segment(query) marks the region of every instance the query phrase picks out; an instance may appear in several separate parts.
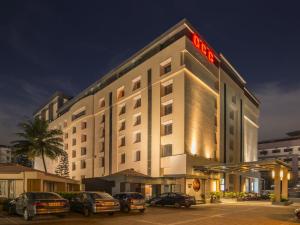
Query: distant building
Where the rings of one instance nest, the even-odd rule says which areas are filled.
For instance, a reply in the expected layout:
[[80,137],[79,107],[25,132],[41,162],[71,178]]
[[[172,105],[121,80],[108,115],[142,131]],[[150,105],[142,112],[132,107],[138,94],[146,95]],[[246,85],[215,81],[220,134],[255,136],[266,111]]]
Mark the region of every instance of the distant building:
[[12,160],[12,151],[11,147],[4,145],[0,145],[0,163],[8,163],[12,162],[13,158]]
[[[291,165],[292,169],[292,175],[291,179],[290,186],[294,186],[298,182],[299,172],[300,164],[299,166],[300,150],[300,129],[299,131],[295,131],[287,133],[287,137],[276,139],[266,140],[259,142],[258,147],[258,157],[260,160],[267,159],[278,159],[283,161]],[[272,183],[271,178],[271,174],[266,172],[263,176],[265,180],[266,189],[269,189]]]

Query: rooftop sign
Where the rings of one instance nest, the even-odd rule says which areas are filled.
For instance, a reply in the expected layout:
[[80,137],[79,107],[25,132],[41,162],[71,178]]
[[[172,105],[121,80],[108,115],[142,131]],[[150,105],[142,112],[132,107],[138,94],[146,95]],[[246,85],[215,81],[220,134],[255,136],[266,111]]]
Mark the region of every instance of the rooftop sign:
[[215,61],[215,57],[213,52],[203,40],[195,33],[193,33],[192,36],[192,41],[195,47],[210,61],[208,62],[214,63]]

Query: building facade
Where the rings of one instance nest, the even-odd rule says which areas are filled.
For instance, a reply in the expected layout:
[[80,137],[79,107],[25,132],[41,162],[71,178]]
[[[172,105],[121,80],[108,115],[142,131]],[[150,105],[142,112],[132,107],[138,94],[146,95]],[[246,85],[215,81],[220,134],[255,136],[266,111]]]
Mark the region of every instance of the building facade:
[[[278,159],[290,165],[292,169],[291,180],[289,183],[290,187],[297,185],[298,181],[300,164],[299,165],[300,153],[300,131],[295,131],[287,133],[287,137],[275,139],[260,141],[258,145],[258,157],[260,160],[269,159]],[[270,173],[263,173],[262,176],[265,180],[265,189],[271,189],[272,181]]]
[[[50,121],[50,128],[57,128],[63,130],[64,148],[69,156],[70,174],[73,179],[100,177],[108,177],[121,171],[132,170],[145,175],[149,183],[146,187],[142,183],[142,189],[147,188],[146,192],[153,192],[155,184],[160,191],[176,190],[188,193],[194,192],[193,183],[197,178],[202,190],[233,190],[233,184],[243,184],[242,179],[248,179],[247,187],[254,187],[248,182],[258,182],[250,174],[243,178],[241,175],[233,177],[219,173],[205,173],[200,166],[216,163],[226,163],[231,164],[257,160],[257,141],[259,110],[259,103],[246,87],[246,82],[222,54],[217,54],[201,37],[188,21],[183,20],[156,39],[119,66],[114,69],[73,98],[68,98],[61,94],[55,94],[48,103],[35,113],[36,116]],[[57,162],[47,161],[49,171],[54,172]],[[35,159],[35,168],[42,168],[41,159]],[[127,186],[117,184],[115,191],[125,190]]]
[[12,150],[9,146],[4,145],[0,145],[0,163],[9,163],[13,161]]

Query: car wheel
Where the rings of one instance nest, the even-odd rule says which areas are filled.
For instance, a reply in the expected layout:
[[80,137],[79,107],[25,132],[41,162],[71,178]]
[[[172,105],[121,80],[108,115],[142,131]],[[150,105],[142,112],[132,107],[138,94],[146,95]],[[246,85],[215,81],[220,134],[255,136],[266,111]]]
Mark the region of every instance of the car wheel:
[[145,211],[145,209],[140,209],[139,211],[142,213],[146,212]]
[[176,203],[173,205],[177,208],[180,208],[182,206],[178,203]]
[[191,203],[190,205],[189,203],[185,205],[186,208],[190,208],[191,207]]
[[25,208],[23,212],[23,217],[25,221],[29,221],[32,220],[33,217],[31,216],[29,216],[28,210]]
[[300,218],[300,213],[299,211],[296,215],[299,220]]
[[129,206],[124,206],[123,211],[127,213],[131,212],[130,211],[130,210]]
[[84,207],[83,211],[83,215],[87,217],[90,216],[90,212],[88,208],[86,207]]
[[15,212],[12,206],[11,205],[8,209],[8,215],[13,215]]

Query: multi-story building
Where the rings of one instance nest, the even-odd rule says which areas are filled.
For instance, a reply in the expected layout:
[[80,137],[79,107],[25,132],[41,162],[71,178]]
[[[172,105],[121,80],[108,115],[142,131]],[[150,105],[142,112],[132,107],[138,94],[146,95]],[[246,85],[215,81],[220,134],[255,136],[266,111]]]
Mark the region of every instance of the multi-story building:
[[[292,169],[292,173],[291,180],[289,184],[292,186],[296,185],[298,182],[300,163],[299,165],[300,153],[300,131],[295,131],[287,133],[287,137],[275,139],[260,141],[258,145],[258,157],[260,160],[269,159],[278,159],[290,165]],[[270,190],[272,183],[271,173],[266,172],[261,175],[265,180],[265,188]]]
[[[132,169],[152,180],[152,186],[146,186],[146,190],[164,184],[163,190],[174,190],[192,192],[193,179],[200,179],[201,185],[209,185],[206,190],[233,189],[233,183],[240,183],[237,179],[247,179],[251,182],[258,182],[256,178],[252,179],[250,175],[232,177],[228,175],[225,180],[224,174],[220,173],[209,175],[198,170],[203,165],[215,163],[227,163],[231,164],[257,160],[257,142],[259,107],[259,103],[246,87],[246,82],[228,60],[221,54],[217,54],[204,40],[190,23],[184,20],[167,31],[127,60],[71,99],[58,92],[34,115],[50,121],[50,128],[58,128],[63,131],[64,147],[69,156],[71,177],[75,179],[98,177],[108,177],[121,171]],[[56,164],[48,159],[47,166],[50,172],[54,172]],[[42,168],[40,159],[36,159],[35,168]],[[115,190],[122,190],[125,185],[117,185]]]
[[0,163],[11,163],[13,159],[11,158],[13,158],[12,155],[12,149],[8,146],[4,145],[0,145]]

